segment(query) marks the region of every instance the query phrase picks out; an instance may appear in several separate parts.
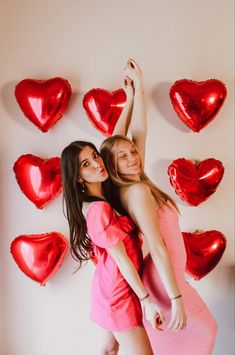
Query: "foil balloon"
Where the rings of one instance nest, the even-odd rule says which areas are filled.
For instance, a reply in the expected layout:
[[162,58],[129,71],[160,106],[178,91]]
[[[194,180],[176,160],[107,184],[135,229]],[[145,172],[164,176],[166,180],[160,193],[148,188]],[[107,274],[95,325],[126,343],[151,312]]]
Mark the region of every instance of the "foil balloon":
[[185,79],[174,82],[170,90],[170,98],[174,109],[179,117],[189,128],[195,132],[198,132],[210,123],[215,117],[223,104],[227,94],[227,91],[224,83],[219,80],[213,79],[200,82]]
[[71,94],[71,87],[67,80],[58,77],[46,80],[42,80],[24,79],[16,85],[15,94],[16,99],[22,111],[27,118],[43,132],[47,132],[62,116],[68,105]]
[[171,185],[174,187],[175,191],[181,198],[183,200],[192,206],[196,206],[209,198],[216,190],[219,184],[223,177],[224,171],[223,163],[218,160],[211,158],[204,160],[200,162],[195,162],[181,158],[178,159],[174,160],[168,168],[168,172],[170,179]]
[[187,273],[193,277],[194,279],[199,280],[213,270],[220,260],[223,254],[226,247],[226,239],[224,235],[220,232],[216,230],[209,230],[211,231],[202,232],[196,231],[192,233],[184,232],[182,233],[186,250],[187,256],[186,269]]
[[55,157],[48,159],[44,159],[30,154],[26,154],[19,157],[15,163],[13,169],[15,173],[16,179],[22,191],[27,197],[31,201],[34,203],[37,208],[41,209],[52,200],[61,192],[62,188],[62,184],[60,166],[60,158]]
[[45,285],[49,278],[51,278],[58,269],[62,263],[67,250],[68,244],[67,239],[61,234],[57,232],[53,232],[49,233],[32,235],[21,235],[16,238],[11,244],[11,253],[15,261],[23,273],[33,280],[39,283],[43,286]]
[[89,119],[93,125],[98,131],[107,136],[111,136],[114,130],[114,128],[126,102],[126,95],[123,89],[121,89],[111,92],[99,88],[97,89],[93,89],[86,93],[83,100],[83,106]]

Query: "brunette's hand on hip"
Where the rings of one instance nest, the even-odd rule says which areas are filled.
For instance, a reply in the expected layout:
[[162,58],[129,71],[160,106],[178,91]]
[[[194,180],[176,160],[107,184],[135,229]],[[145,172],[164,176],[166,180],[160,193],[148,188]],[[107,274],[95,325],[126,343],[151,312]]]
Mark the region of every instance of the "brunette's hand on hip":
[[148,297],[141,302],[143,313],[144,314],[146,319],[151,323],[152,327],[156,330],[162,330],[161,325],[162,325],[164,321],[164,317],[159,306],[155,303],[152,301],[150,297]]

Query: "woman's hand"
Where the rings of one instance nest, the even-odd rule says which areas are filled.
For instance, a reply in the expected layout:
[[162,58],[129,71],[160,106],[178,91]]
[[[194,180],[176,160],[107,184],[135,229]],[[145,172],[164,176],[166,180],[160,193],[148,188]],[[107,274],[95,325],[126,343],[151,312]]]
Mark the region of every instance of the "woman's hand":
[[128,100],[133,100],[134,94],[134,89],[132,85],[132,81],[127,75],[124,79],[123,85],[123,89],[125,92],[127,99]]
[[167,331],[168,330],[178,331],[183,329],[187,326],[186,325],[187,318],[183,303],[182,298],[183,297],[176,299],[174,299],[172,300],[171,319],[167,327]]
[[142,91],[143,87],[143,81],[142,72],[137,62],[133,59],[129,59],[124,70],[124,74],[125,78],[126,76],[130,78],[133,82],[135,90],[141,89]]
[[141,302],[143,313],[144,314],[146,319],[151,323],[152,327],[156,330],[162,330],[161,325],[162,325],[164,321],[164,317],[159,306],[155,303],[152,301],[150,297],[148,297],[142,301]]

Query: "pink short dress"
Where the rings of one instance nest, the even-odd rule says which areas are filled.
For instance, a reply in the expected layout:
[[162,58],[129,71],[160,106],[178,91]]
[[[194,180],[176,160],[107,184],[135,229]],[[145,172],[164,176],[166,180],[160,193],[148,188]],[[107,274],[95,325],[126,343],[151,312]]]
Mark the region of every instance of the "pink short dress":
[[96,265],[91,288],[91,304],[90,319],[103,328],[113,331],[124,331],[129,330],[139,325],[142,325],[142,312],[140,303],[136,295],[120,272],[115,262],[110,253],[108,248],[122,241],[129,256],[138,272],[141,272],[143,261],[142,248],[142,241],[139,237],[134,224],[127,216],[118,216],[110,204],[104,201],[96,201],[91,204],[87,211],[86,218],[88,234],[92,241]]
[[[157,211],[161,233],[168,251],[184,303],[187,315],[187,325],[185,329],[177,332],[164,330],[165,331],[155,331],[147,320],[144,318],[144,325],[150,339],[154,354],[161,355],[208,355],[212,354],[214,344],[217,330],[217,325],[215,320],[205,304],[197,292],[185,279],[185,275],[186,253],[183,239],[178,222],[178,214],[175,208],[168,202]],[[160,306],[166,319],[165,328],[169,322],[171,315],[171,303],[163,285],[161,279],[149,254],[145,257],[142,279],[145,286],[151,296]]]

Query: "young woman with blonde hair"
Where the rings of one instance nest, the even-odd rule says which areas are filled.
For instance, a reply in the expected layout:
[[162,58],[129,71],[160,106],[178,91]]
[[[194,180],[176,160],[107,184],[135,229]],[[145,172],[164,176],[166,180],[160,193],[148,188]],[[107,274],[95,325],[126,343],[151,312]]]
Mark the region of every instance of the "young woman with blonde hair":
[[[110,176],[113,181],[119,188],[119,194],[121,202],[131,218],[139,228],[146,240],[149,248],[149,254],[145,260],[142,279],[148,293],[161,307],[166,321],[162,326],[162,331],[155,331],[150,328],[148,322],[144,322],[154,353],[161,355],[165,354],[194,355],[208,355],[212,353],[217,328],[215,320],[198,294],[186,281],[184,276],[186,256],[182,234],[179,228],[178,219],[178,209],[172,198],[162,191],[148,178],[143,169],[145,150],[146,126],[142,73],[137,63],[132,59],[127,65],[125,72],[126,76],[131,79],[135,89],[133,107],[129,114],[131,114],[130,125],[132,140],[125,137],[127,127],[122,119],[117,126],[122,134],[108,138],[102,143],[100,152]],[[182,330],[175,333],[171,330]]]

